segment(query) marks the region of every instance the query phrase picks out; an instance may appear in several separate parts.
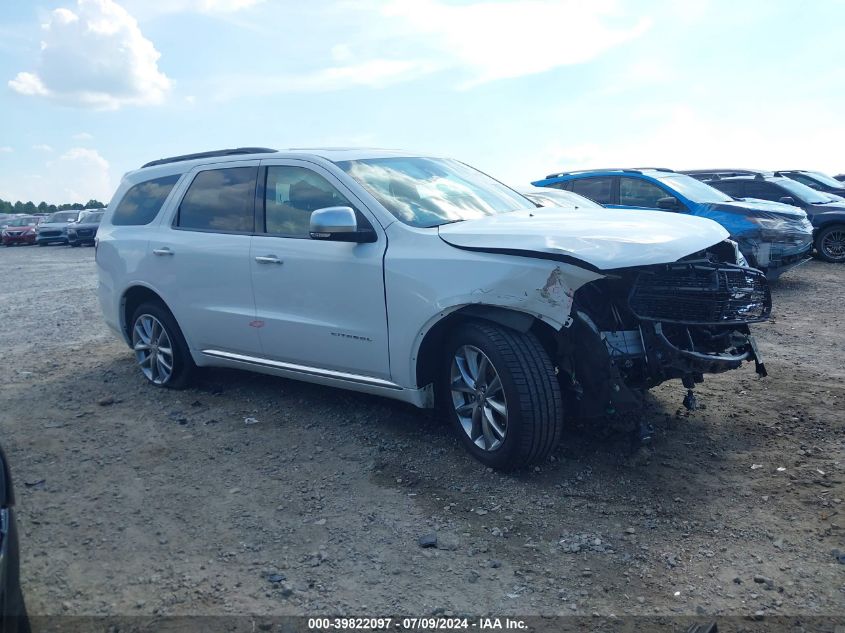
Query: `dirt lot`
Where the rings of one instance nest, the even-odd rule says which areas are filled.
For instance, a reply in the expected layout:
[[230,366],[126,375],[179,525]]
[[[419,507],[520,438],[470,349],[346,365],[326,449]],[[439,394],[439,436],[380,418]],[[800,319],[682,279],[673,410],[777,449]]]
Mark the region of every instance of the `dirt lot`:
[[[211,371],[197,388],[177,393],[146,386],[128,351],[102,324],[96,300],[93,248],[4,248],[0,292],[0,385],[0,438],[10,457],[17,483],[25,596],[33,614],[583,614],[686,614],[845,615],[845,569],[832,550],[845,550],[845,327],[845,267],[813,262],[788,274],[774,287],[774,319],[755,328],[770,376],[759,380],[751,367],[707,380],[698,392],[703,408],[688,415],[679,408],[685,391],[675,383],[655,390],[645,413],[658,430],[650,450],[637,450],[623,428],[575,427],[549,464],[530,472],[505,477],[475,463],[433,414],[377,398],[235,371]],[[422,549],[417,539],[435,531],[439,547]]]

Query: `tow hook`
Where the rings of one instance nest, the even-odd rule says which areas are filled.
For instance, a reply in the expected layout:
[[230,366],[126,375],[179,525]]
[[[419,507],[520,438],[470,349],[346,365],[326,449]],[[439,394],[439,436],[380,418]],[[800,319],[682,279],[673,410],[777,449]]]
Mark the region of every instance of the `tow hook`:
[[696,383],[703,380],[697,380],[697,376],[690,374],[686,374],[682,379],[683,386],[687,388],[687,393],[683,400],[683,406],[689,411],[695,411],[698,407],[697,398],[693,390]]

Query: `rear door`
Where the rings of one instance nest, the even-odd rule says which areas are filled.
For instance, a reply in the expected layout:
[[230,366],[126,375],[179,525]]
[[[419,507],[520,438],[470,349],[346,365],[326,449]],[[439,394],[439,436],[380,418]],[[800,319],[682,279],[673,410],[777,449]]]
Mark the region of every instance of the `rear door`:
[[250,248],[255,224],[254,207],[258,161],[240,161],[199,167],[190,173],[175,203],[150,241],[149,260],[156,287],[174,314],[191,348],[195,350],[217,350],[248,354],[260,353],[260,344],[255,322],[255,308],[251,285]]
[[[294,364],[313,369],[335,371],[389,380],[388,335],[383,272],[383,257],[388,244],[381,228],[364,204],[331,172],[317,164],[297,159],[264,159],[259,177],[258,214],[259,222],[253,243],[250,262],[263,355],[272,360]],[[309,239],[310,215],[314,210],[330,206],[350,206],[356,211],[359,227],[369,225],[375,232],[378,241],[362,244]]]

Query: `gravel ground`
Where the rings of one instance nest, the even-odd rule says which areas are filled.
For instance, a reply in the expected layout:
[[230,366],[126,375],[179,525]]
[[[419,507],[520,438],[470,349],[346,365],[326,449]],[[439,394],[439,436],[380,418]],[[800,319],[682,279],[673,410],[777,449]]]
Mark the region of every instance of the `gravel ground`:
[[[5,279],[0,289],[0,344],[5,362],[0,365],[0,438],[10,457],[17,483],[24,591],[32,614],[320,614],[519,614],[845,616],[845,565],[838,562],[833,550],[845,551],[845,462],[844,267],[814,261],[784,276],[774,287],[773,321],[755,327],[770,376],[759,380],[751,367],[708,379],[697,391],[702,408],[689,414],[680,409],[684,390],[675,383],[654,390],[644,413],[657,429],[649,449],[637,448],[624,425],[574,425],[550,463],[517,475],[497,475],[472,460],[434,414],[383,399],[242,372],[213,369],[194,390],[166,392],[145,384],[128,351],[103,325],[94,293],[96,280],[92,248],[5,248],[0,254]],[[417,539],[434,533],[438,546],[423,549]]]

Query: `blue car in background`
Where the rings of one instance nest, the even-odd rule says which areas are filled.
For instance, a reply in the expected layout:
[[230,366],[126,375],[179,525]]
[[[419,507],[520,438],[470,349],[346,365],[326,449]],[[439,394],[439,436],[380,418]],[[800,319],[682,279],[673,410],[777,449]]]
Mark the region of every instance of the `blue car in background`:
[[638,168],[633,169],[608,169],[577,171],[552,174],[531,184],[541,187],[551,187],[577,193],[611,209],[656,210],[694,215],[714,220],[727,230],[750,265],[764,271],[769,279],[775,279],[791,268],[809,260],[813,241],[813,228],[804,211],[792,206],[775,202],[738,200],[687,175],[663,168]]

